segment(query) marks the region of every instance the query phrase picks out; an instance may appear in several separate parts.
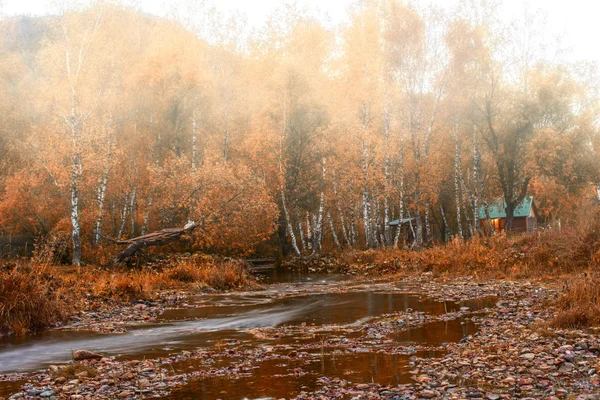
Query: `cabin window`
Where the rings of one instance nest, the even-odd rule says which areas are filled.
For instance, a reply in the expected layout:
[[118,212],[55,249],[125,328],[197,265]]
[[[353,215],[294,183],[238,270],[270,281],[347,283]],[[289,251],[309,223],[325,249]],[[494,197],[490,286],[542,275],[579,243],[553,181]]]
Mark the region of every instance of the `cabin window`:
[[505,219],[503,218],[492,218],[491,220],[490,218],[490,223],[494,230],[498,232],[503,230],[505,226]]

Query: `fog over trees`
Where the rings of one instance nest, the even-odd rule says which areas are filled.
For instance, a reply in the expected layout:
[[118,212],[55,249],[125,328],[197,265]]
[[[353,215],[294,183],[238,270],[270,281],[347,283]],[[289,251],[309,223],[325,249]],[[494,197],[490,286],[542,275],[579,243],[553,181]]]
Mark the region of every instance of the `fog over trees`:
[[[421,247],[488,233],[478,210],[501,196],[505,199],[508,228],[516,206],[528,195],[534,195],[543,224],[568,224],[587,203],[597,201],[599,178],[598,89],[597,65],[564,61],[552,43],[546,43],[536,18],[508,23],[500,19],[491,4],[465,1],[452,10],[421,6],[399,0],[359,1],[350,8],[347,21],[333,26],[297,6],[282,6],[264,26],[248,35],[242,34],[243,18],[190,4],[181,17],[161,18],[115,2],[97,2],[88,7],[62,7],[60,13],[37,17],[4,16],[0,25],[0,234],[43,240],[68,239],[72,264],[107,261],[102,246],[166,228],[182,227],[191,220],[197,224],[189,248],[226,255],[273,254],[309,254],[345,248]],[[396,218],[406,222],[400,230],[387,224]]]

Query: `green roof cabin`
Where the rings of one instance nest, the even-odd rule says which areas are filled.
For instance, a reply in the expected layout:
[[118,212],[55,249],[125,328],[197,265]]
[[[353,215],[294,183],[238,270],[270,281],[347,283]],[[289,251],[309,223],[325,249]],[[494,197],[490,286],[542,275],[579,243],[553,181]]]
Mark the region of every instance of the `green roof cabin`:
[[[515,208],[512,225],[512,231],[523,232],[534,232],[537,228],[537,219],[538,215],[533,196],[526,196],[520,204]],[[487,214],[485,206],[481,206],[479,210],[479,218],[483,229],[488,229],[487,218],[489,213],[491,227],[497,232],[504,231],[506,219],[506,203],[503,196],[487,204]]]

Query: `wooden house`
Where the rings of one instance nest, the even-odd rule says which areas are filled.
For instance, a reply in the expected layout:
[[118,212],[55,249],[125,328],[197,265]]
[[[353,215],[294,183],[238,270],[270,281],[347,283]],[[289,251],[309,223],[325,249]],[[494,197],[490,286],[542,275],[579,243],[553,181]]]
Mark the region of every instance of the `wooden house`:
[[[537,221],[538,215],[533,196],[526,196],[520,204],[514,210],[512,225],[512,231],[521,232],[534,232],[538,226]],[[490,226],[497,232],[505,230],[506,218],[506,203],[503,197],[495,200],[487,204],[487,206],[481,206],[479,210],[479,218],[484,230],[488,229],[487,219],[489,215]]]

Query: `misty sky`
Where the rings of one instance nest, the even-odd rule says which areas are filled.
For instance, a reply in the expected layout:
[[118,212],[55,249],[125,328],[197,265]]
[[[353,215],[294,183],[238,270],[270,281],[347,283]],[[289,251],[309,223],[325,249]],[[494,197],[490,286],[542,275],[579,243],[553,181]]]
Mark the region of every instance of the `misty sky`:
[[[590,0],[504,0],[501,9],[503,19],[509,19],[522,16],[526,10],[533,12],[539,11],[539,15],[547,20],[546,27],[548,36],[560,38],[561,46],[568,49],[568,53],[563,56],[570,60],[591,60],[600,62],[600,47],[597,43],[600,33],[600,24],[597,17],[600,13],[600,1]],[[281,0],[219,0],[214,2],[217,8],[224,13],[234,10],[240,11],[247,16],[248,23],[252,28],[260,27],[270,13],[285,2]],[[50,13],[57,0],[0,0],[1,13],[10,15],[27,14],[38,15]],[[348,8],[353,0],[296,0],[297,3],[319,11],[323,15],[327,15],[330,21],[335,23],[344,19]],[[136,0],[132,1],[145,11],[159,15],[164,15],[172,4],[183,0]],[[412,0],[423,5],[433,3],[447,7],[453,7],[458,0]]]

